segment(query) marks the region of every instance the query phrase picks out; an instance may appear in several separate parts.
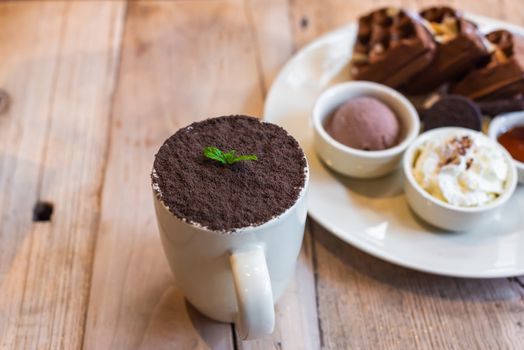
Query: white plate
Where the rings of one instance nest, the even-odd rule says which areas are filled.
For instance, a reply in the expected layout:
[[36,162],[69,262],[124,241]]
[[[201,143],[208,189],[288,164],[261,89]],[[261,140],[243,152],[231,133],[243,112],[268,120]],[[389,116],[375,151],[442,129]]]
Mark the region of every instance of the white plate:
[[[319,161],[312,147],[312,129],[310,121],[310,112],[319,93],[335,82],[348,80],[346,67],[355,34],[356,26],[353,24],[327,34],[313,42],[296,54],[284,67],[272,85],[265,104],[264,119],[282,126],[295,136],[305,151],[311,168],[309,203],[309,214],[318,222],[341,239],[374,256],[399,265],[426,272],[450,276],[479,278],[506,277],[524,274],[524,187],[520,185],[515,194],[493,222],[480,230],[457,233],[440,232],[415,217],[408,207],[402,188],[402,175],[400,171],[380,180],[356,180],[342,177],[327,170]],[[524,35],[524,28],[481,17],[468,15],[485,32],[500,28]]]

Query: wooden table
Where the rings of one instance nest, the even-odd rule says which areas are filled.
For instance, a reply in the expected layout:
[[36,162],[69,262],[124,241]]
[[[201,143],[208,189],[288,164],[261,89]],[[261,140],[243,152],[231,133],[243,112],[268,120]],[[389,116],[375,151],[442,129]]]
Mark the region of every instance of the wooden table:
[[[355,19],[361,12],[390,3],[416,8],[436,1],[248,0],[199,0],[191,1],[97,1],[1,2],[0,7],[0,89],[8,94],[8,106],[0,106],[0,348],[5,349],[201,349],[417,349],[428,348],[471,349],[524,349],[524,278],[469,280],[433,276],[390,265],[352,248],[310,221],[294,279],[277,308],[277,327],[272,337],[252,343],[238,340],[231,325],[216,323],[198,314],[182,297],[162,252],[153,211],[149,181],[153,155],[165,137],[192,121],[234,112],[261,116],[264,98],[276,73],[293,53],[320,34]],[[524,3],[519,0],[460,0],[463,9],[524,25]],[[32,210],[38,199],[54,205],[51,221],[32,222]]]

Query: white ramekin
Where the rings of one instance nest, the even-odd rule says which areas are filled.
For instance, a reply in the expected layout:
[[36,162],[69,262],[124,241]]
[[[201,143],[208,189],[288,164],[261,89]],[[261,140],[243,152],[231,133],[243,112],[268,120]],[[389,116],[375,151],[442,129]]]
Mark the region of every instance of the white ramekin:
[[[511,196],[515,190],[517,182],[517,173],[510,154],[500,145],[496,142],[494,142],[481,133],[468,129],[456,127],[444,127],[431,130],[422,134],[409,146],[404,155],[403,162],[404,180],[405,193],[409,204],[413,211],[420,217],[429,223],[440,228],[451,231],[464,231],[480,225],[493,218],[493,216]],[[444,135],[469,135],[474,134],[479,137],[484,137],[502,152],[508,165],[509,173],[505,190],[501,195],[492,202],[488,204],[476,207],[462,207],[450,204],[440,200],[434,197],[422,188],[416,181],[412,173],[413,166],[417,152],[424,143],[432,139],[441,137]]]
[[[322,93],[315,103],[312,116],[314,129],[314,144],[316,152],[326,165],[341,174],[358,178],[373,178],[382,176],[394,170],[398,164],[404,151],[419,133],[420,127],[419,117],[413,105],[400,93],[386,86],[376,83],[361,81],[352,81],[335,85]],[[361,96],[375,97],[390,107],[400,120],[402,129],[402,139],[395,147],[378,151],[365,151],[349,147],[337,141],[330,136],[325,129],[324,124],[327,118],[341,105],[349,99]]]
[[[509,113],[500,115],[493,119],[490,124],[488,133],[489,137],[498,142],[498,136],[503,133],[516,126],[524,126],[524,111],[519,111],[517,112]],[[516,167],[518,175],[518,180],[520,184],[524,184],[524,163],[517,160],[513,159],[513,161]]]

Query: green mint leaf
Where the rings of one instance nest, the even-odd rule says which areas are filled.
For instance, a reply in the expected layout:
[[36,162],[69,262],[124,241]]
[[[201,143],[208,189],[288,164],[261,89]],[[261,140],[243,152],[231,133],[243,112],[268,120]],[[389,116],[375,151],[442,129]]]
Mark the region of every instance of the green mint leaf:
[[236,156],[236,150],[231,150],[227,152],[224,152],[217,148],[212,146],[204,147],[203,154],[204,156],[210,159],[212,159],[224,164],[230,165],[240,161],[253,160],[258,160],[258,157],[255,155],[244,155]]
[[231,151],[224,153],[224,157],[225,161],[227,164],[231,164],[235,163],[235,155],[236,151],[235,150],[231,150]]
[[223,164],[226,164],[226,160],[225,160],[223,152],[217,148],[216,147],[208,146],[209,147],[205,147],[203,151],[203,155],[208,158],[211,159],[218,161]]
[[242,161],[247,160],[258,160],[258,157],[255,155],[242,155],[234,158],[234,162]]

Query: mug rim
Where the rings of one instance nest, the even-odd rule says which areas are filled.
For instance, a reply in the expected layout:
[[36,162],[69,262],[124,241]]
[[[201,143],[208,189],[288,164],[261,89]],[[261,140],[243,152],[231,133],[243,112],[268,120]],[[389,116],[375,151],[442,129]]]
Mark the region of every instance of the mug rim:
[[304,183],[294,203],[284,211],[264,222],[257,225],[244,226],[230,230],[214,230],[200,224],[200,223],[179,217],[169,210],[169,209],[165,204],[158,196],[153,187],[152,188],[153,197],[169,215],[179,221],[203,232],[215,235],[228,237],[229,236],[241,235],[250,232],[254,232],[264,230],[278,223],[279,220],[289,215],[301,200],[305,199],[308,190],[310,174],[309,162],[304,152],[304,157],[306,161],[306,165],[304,168],[304,174],[305,178]]

